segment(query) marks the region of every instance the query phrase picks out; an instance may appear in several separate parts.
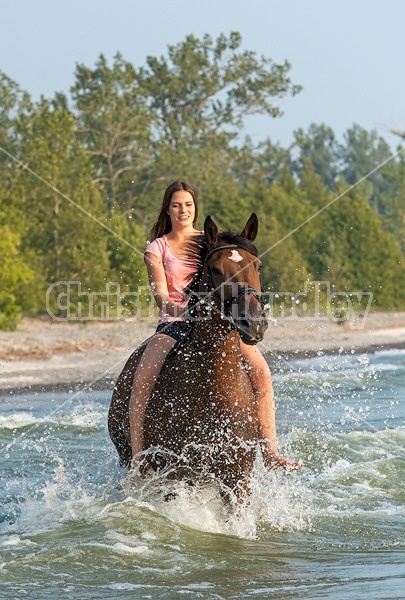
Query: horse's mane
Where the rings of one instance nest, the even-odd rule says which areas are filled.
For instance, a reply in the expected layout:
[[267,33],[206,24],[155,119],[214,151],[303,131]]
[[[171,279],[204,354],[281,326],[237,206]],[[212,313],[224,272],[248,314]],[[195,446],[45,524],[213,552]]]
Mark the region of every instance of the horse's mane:
[[205,261],[208,251],[208,247],[204,235],[200,234],[192,237],[184,246],[182,258],[190,268],[195,269],[195,272],[188,278],[186,289],[186,293],[192,297],[194,292],[198,291],[202,276]]
[[[195,236],[185,244],[183,259],[191,268],[197,267],[195,274],[191,275],[187,283],[186,292],[190,297],[190,302],[189,306],[193,305],[197,299],[195,294],[199,289],[204,267],[204,263],[209,250],[204,235],[199,234]],[[258,256],[258,251],[253,242],[244,237],[239,233],[226,230],[219,234],[218,240],[227,244],[234,244],[256,257]]]

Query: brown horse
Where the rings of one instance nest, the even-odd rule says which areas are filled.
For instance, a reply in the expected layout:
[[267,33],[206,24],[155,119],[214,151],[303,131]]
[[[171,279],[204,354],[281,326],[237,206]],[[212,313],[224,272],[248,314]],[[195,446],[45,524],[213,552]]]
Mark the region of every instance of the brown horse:
[[[202,265],[196,286],[198,293],[191,298],[188,317],[193,323],[189,339],[181,345],[177,343],[167,358],[147,405],[144,423],[144,448],[147,459],[156,472],[167,467],[167,462],[176,458],[179,477],[183,469],[198,476],[207,475],[217,478],[239,497],[243,497],[249,490],[249,483],[260,439],[258,409],[251,383],[242,361],[240,350],[240,336],[247,344],[255,344],[262,340],[267,324],[261,302],[260,263],[253,241],[257,235],[258,223],[257,216],[253,213],[241,234],[227,232],[219,234],[215,224],[209,216],[204,223],[205,242],[194,242],[194,257],[197,246]],[[129,404],[134,374],[145,347],[145,341],[130,357],[118,379],[114,390],[108,418],[109,432],[119,454],[121,464],[130,466],[132,460],[129,425]]]

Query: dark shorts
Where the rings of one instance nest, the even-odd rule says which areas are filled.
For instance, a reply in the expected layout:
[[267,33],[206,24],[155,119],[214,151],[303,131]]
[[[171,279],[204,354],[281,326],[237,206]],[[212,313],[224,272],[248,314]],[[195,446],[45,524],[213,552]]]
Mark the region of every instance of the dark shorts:
[[189,336],[192,330],[192,323],[185,321],[172,321],[174,322],[162,323],[158,325],[155,333],[165,334],[173,338],[178,342],[182,342],[186,340]]

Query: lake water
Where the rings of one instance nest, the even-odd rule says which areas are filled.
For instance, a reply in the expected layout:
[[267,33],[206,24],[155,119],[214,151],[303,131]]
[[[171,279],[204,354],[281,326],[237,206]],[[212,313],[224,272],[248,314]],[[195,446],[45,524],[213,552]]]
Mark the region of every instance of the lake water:
[[9,396],[0,403],[1,480],[0,511],[0,599],[99,599],[106,598],[197,599],[268,598],[397,599],[405,597],[405,545],[404,541],[405,457],[404,449],[405,379],[405,350],[393,350],[370,355],[323,356],[288,363],[293,370],[274,377],[278,409],[277,417],[280,449],[290,457],[304,459],[305,467],[300,473],[265,472],[259,462],[254,479],[254,490],[250,506],[239,513],[230,513],[222,504],[216,487],[200,489],[176,484],[177,497],[168,503],[162,500],[170,484],[162,480],[131,485],[118,465],[117,456],[107,434],[106,421],[110,392],[89,392]]

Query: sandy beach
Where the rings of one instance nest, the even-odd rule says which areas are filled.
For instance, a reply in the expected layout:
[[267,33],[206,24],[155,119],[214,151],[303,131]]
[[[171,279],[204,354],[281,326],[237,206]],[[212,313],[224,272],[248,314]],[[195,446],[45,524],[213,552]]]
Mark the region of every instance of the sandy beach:
[[[0,332],[0,395],[6,396],[31,392],[68,390],[77,391],[86,386],[95,389],[111,389],[117,376],[134,348],[155,331],[155,321],[142,321],[135,319],[107,322],[57,322],[47,318],[36,319],[26,318],[20,324],[16,332]],[[274,370],[285,368],[290,358],[335,353],[356,353],[373,352],[387,348],[405,348],[405,312],[371,313],[361,321],[341,324],[329,319],[313,319],[293,317],[270,321],[264,340],[259,346]]]

